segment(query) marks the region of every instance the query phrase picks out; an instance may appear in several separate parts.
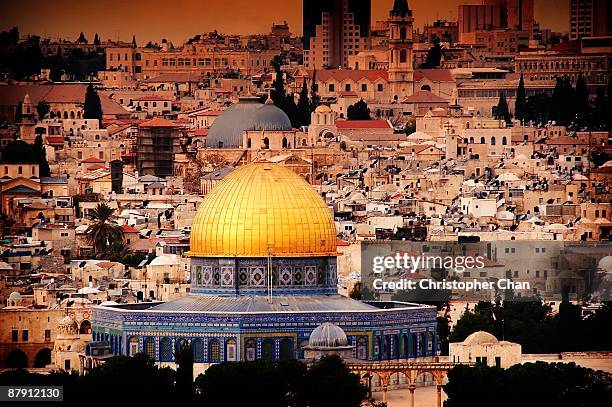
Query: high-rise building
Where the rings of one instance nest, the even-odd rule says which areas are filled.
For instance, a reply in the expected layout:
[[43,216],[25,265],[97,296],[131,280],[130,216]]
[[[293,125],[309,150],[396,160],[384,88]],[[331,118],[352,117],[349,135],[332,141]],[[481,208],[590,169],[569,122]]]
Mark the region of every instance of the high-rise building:
[[612,35],[612,19],[610,11],[612,8],[612,0],[570,0],[570,39],[578,39],[582,37],[601,36],[605,36]]
[[506,0],[505,4],[507,16],[507,20],[508,28],[512,30],[525,31],[532,33],[534,28],[534,0]]
[[389,33],[389,43],[388,58],[389,64],[388,79],[393,100],[400,101],[413,92],[413,16],[411,11],[408,6],[407,0],[395,0],[388,19]]
[[181,133],[180,126],[171,121],[160,118],[154,118],[140,124],[137,139],[137,168],[140,175],[153,175],[159,177],[165,177],[174,175],[174,162],[175,154],[181,153],[180,142]]
[[459,5],[458,12],[459,34],[460,42],[466,42],[468,38],[472,38],[476,32],[503,29],[514,31],[522,31],[527,33],[528,37],[532,39],[535,25],[534,14],[534,5],[533,0],[486,0],[479,4],[469,4]]
[[347,66],[349,55],[354,55],[367,47],[369,34],[371,15],[371,0],[303,0],[303,26],[304,48],[304,62],[307,68],[316,69],[327,67],[337,68]]

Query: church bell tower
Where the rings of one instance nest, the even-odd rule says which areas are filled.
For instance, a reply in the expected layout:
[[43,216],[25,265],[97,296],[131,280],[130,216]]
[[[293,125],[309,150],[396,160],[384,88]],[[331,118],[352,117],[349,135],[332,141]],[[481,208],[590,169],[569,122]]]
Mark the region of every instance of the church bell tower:
[[411,11],[408,6],[407,0],[395,0],[388,19],[389,33],[389,40],[388,61],[389,65],[388,72],[390,91],[392,101],[400,102],[406,97],[413,94],[413,16]]

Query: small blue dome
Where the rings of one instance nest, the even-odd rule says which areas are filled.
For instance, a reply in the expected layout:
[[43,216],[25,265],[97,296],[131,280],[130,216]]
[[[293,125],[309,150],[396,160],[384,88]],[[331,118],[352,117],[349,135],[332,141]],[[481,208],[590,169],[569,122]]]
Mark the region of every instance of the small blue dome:
[[258,97],[241,97],[238,103],[231,106],[214,121],[209,131],[206,141],[206,146],[212,148],[242,148],[242,133],[245,131],[290,131],[292,128],[291,123],[288,117],[282,110],[271,103],[261,104]]

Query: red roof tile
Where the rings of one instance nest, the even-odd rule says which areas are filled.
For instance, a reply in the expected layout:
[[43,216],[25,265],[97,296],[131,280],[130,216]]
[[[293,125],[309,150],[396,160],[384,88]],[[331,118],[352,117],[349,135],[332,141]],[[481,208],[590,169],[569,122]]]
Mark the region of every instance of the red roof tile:
[[140,97],[136,99],[134,100],[136,101],[167,101],[172,99],[170,98],[153,95],[147,95],[145,96]]
[[337,120],[335,123],[338,129],[387,129],[392,127],[387,120]]
[[181,126],[169,120],[161,118],[154,118],[143,122],[139,124],[139,127],[179,127]]
[[133,227],[134,226],[126,225],[122,225],[121,228],[123,233],[139,233],[139,230]]
[[89,157],[80,161],[82,163],[105,163],[105,160],[94,157]]
[[424,78],[426,78],[433,82],[455,82],[450,69],[415,69],[414,72],[413,77],[415,81],[420,81]]

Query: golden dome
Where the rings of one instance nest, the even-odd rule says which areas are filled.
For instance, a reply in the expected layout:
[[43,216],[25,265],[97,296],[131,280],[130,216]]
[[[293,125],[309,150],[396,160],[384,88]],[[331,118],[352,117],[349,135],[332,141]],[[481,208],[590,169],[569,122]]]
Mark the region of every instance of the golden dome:
[[269,254],[275,257],[307,257],[336,255],[336,234],[334,222],[324,201],[308,183],[290,169],[276,164],[264,163],[252,163],[236,169],[223,179],[205,198],[198,209],[192,225],[189,256],[216,257],[265,257]]
[[327,113],[331,112],[331,109],[326,105],[319,105],[315,110],[315,112],[320,113]]

